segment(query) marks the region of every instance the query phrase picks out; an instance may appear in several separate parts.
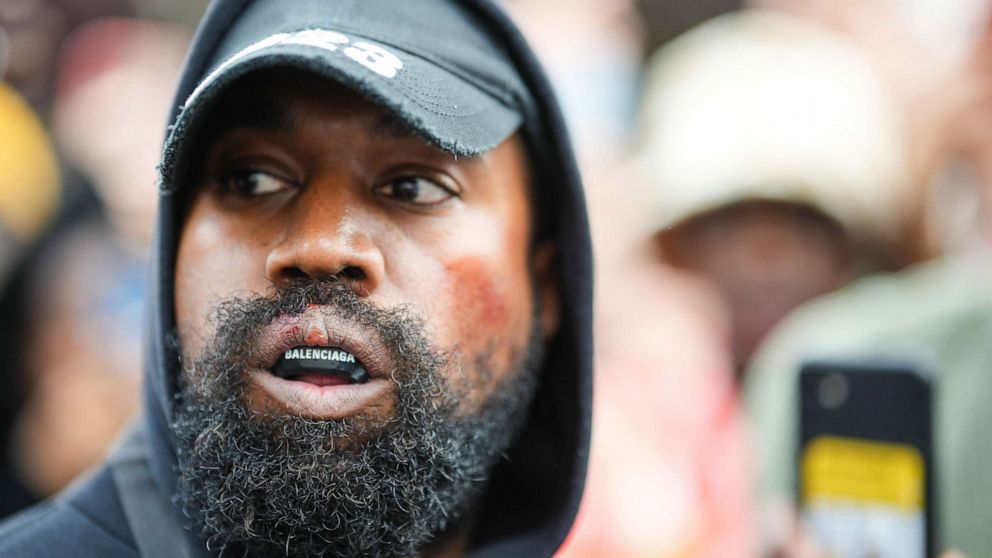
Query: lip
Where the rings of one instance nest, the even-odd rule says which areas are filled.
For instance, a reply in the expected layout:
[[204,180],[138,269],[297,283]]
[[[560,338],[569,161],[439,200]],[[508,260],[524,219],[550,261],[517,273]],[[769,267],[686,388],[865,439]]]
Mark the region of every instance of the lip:
[[[280,316],[262,331],[258,340],[257,367],[248,373],[251,384],[249,396],[254,405],[260,405],[266,410],[324,420],[334,420],[362,414],[378,414],[389,411],[393,405],[393,392],[396,386],[391,377],[396,367],[390,353],[378,338],[351,321],[338,317],[331,307],[311,305],[301,314]],[[300,346],[325,347],[338,347],[354,355],[368,372],[370,379],[367,383],[323,386],[278,377],[270,370],[287,350]]]
[[291,348],[304,346],[317,347],[338,347],[354,355],[373,379],[378,378],[389,377],[395,366],[387,349],[378,338],[351,321],[337,317],[331,307],[310,304],[304,312],[296,315],[281,315],[271,324],[263,329],[258,341],[257,359],[263,369],[271,369],[285,352]]

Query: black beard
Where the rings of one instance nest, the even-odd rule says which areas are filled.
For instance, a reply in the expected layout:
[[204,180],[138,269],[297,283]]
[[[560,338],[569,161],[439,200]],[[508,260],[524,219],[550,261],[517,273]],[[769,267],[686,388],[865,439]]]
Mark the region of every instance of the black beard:
[[[216,307],[216,335],[197,359],[187,364],[172,426],[177,450],[179,496],[184,510],[207,540],[208,547],[228,555],[267,556],[408,557],[463,530],[466,517],[482,492],[492,468],[519,433],[536,387],[543,346],[538,338],[516,352],[514,367],[477,412],[466,415],[458,410],[459,401],[473,386],[453,388],[444,375],[450,359],[430,346],[422,321],[408,308],[381,310],[364,302],[342,283],[323,282],[294,286],[268,297],[227,300]],[[396,416],[380,425],[364,420],[316,420],[295,416],[259,416],[246,406],[246,372],[259,330],[280,315],[302,313],[309,304],[327,305],[339,319],[349,320],[381,338],[397,364]],[[483,382],[494,373],[490,351],[466,362]]]

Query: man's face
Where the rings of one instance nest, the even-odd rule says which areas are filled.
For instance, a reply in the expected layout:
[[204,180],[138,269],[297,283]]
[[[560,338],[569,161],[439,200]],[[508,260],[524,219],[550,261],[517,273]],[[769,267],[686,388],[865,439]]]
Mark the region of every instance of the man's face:
[[[467,366],[451,381],[472,383],[475,407],[502,378],[512,361],[511,348],[527,345],[534,311],[530,241],[531,218],[523,142],[514,137],[484,155],[468,158],[446,154],[406,131],[380,109],[328,81],[280,71],[252,81],[252,92],[225,99],[230,117],[214,120],[224,127],[202,148],[202,163],[181,236],[176,270],[175,307],[182,348],[185,355],[197,355],[210,335],[210,314],[215,304],[233,295],[260,294],[306,279],[343,278],[361,298],[382,309],[408,305],[423,316],[435,346],[469,357],[493,350],[497,374],[491,378],[474,378]],[[253,409],[328,419],[388,413],[395,390],[386,370],[369,369],[372,379],[368,384],[331,389],[280,381],[264,370],[253,370],[250,392]],[[301,317],[279,325],[265,340],[282,346],[340,344],[353,353],[368,353],[376,348],[350,325],[316,319],[320,309],[312,309]],[[258,347],[271,357],[272,347]]]
[[[423,489],[438,479],[416,477],[435,469],[448,478],[464,475],[471,490],[477,490],[480,475],[513,440],[483,441],[501,438],[487,423],[514,432],[531,395],[542,335],[553,333],[557,312],[548,247],[532,248],[527,166],[521,141],[516,136],[483,155],[468,158],[449,155],[408,132],[383,110],[331,82],[281,70],[257,75],[218,102],[200,148],[177,255],[174,296],[179,345],[187,370],[176,428],[180,455],[180,488],[187,506],[207,524],[206,532],[223,543],[247,541],[261,530],[270,547],[282,539],[308,537],[313,545],[349,537],[332,524],[343,523],[357,545],[383,537],[382,524],[419,525],[429,531],[452,527],[443,516],[464,510],[464,493],[437,519],[396,517],[397,510],[386,505],[379,516],[360,515],[391,498],[413,500],[398,504],[403,513],[444,499],[443,488]],[[338,347],[355,356],[371,376],[365,384],[310,372],[281,378],[272,372],[279,357],[295,347]],[[424,542],[408,532],[390,548],[342,547],[331,554],[401,554]],[[383,472],[407,461],[421,464],[407,472]],[[360,510],[343,510],[336,499],[358,501]],[[251,511],[229,505],[234,501],[255,502]],[[305,487],[302,502],[283,496]],[[198,492],[223,493],[203,502]],[[240,470],[245,461],[263,470]],[[300,545],[300,555],[317,550]],[[400,489],[423,492],[403,496]]]

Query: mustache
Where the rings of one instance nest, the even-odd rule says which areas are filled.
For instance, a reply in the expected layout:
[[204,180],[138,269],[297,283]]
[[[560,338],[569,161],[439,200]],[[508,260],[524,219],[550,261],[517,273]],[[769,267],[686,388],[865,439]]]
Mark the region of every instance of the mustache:
[[283,316],[298,316],[314,306],[328,307],[341,319],[350,321],[363,328],[385,337],[395,337],[398,330],[414,328],[423,329],[423,319],[409,306],[401,306],[390,309],[379,308],[358,295],[348,282],[336,279],[322,280],[299,280],[281,288],[271,288],[267,295],[256,295],[229,299],[218,304],[212,312],[211,321],[218,325],[214,336],[218,338],[234,334],[240,325],[246,338]]
[[[448,352],[434,347],[427,335],[425,320],[411,305],[382,308],[361,297],[348,281],[332,278],[324,280],[298,280],[279,288],[274,287],[265,293],[237,296],[218,302],[209,316],[214,329],[211,340],[200,355],[185,355],[179,350],[185,381],[213,390],[243,387],[247,370],[270,367],[265,349],[279,333],[276,324],[312,314],[315,307],[338,327],[368,347],[370,353],[383,353],[376,360],[389,363],[388,370],[383,370],[402,386],[404,378],[423,369],[441,369],[449,362]],[[176,337],[177,350],[181,344]]]

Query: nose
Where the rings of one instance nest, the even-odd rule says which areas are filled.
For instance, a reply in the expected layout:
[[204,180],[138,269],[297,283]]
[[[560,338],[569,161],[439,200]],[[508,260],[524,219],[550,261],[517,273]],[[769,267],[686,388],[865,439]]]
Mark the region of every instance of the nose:
[[277,289],[302,280],[325,280],[334,278],[346,280],[359,296],[369,296],[379,287],[384,275],[384,258],[371,233],[375,226],[370,220],[371,216],[364,209],[358,196],[345,185],[333,181],[329,183],[314,183],[302,190],[283,211],[284,225],[281,236],[268,252],[265,267],[266,276]]

